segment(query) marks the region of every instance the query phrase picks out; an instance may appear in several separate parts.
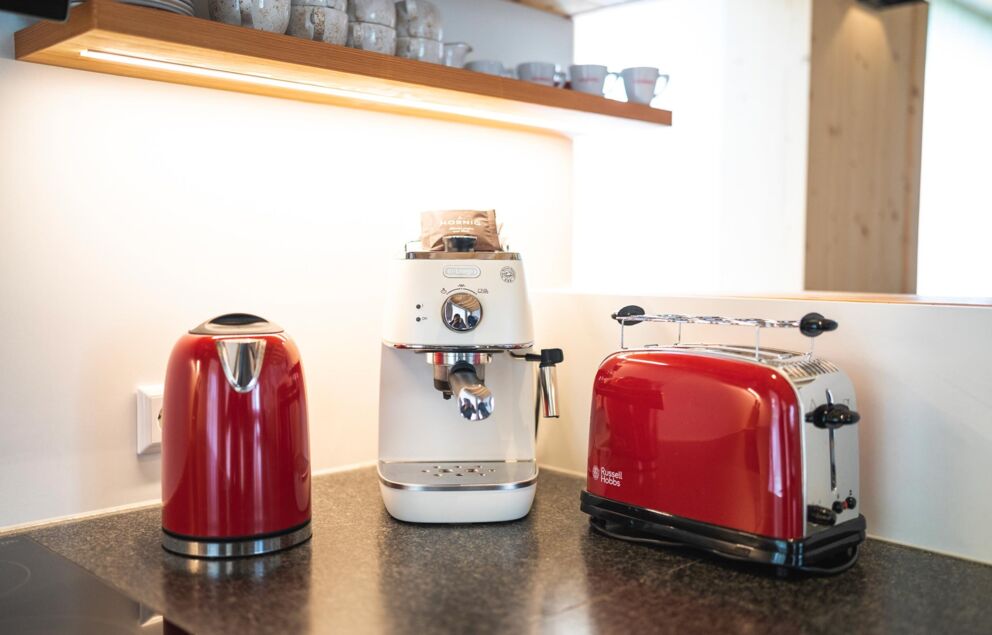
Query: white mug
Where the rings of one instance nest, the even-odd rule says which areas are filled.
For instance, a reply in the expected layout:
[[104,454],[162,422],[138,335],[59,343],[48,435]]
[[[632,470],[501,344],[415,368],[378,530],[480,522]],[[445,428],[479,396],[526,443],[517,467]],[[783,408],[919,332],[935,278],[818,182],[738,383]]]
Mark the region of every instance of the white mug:
[[396,56],[416,60],[439,64],[443,61],[444,55],[444,46],[442,42],[425,38],[405,37],[396,37]]
[[351,22],[365,22],[395,28],[397,19],[396,8],[392,0],[349,0],[347,4],[347,11]]
[[461,68],[465,66],[465,59],[468,54],[472,52],[472,48],[469,44],[462,42],[454,42],[443,44],[443,61],[444,65],[450,67]]
[[344,45],[347,39],[348,31],[348,17],[346,12],[324,6],[314,5],[299,5],[293,4],[291,8],[290,19],[287,34],[297,37],[339,45]]
[[603,96],[605,84],[607,77],[611,76],[620,77],[615,73],[611,73],[606,66],[598,65],[573,65],[569,67],[570,85],[571,89],[580,92]]
[[506,70],[501,62],[493,60],[475,60],[467,63],[464,68],[473,71],[496,76],[504,77],[506,74]]
[[396,3],[397,29],[398,35],[402,37],[418,37],[437,40],[443,40],[442,16],[438,7],[428,0],[400,0]]
[[[628,102],[643,104],[649,104],[656,96],[662,92],[669,82],[669,75],[661,74],[657,68],[651,67],[631,67],[623,70],[620,74],[624,82]],[[659,86],[659,81],[662,77],[665,81]]]
[[346,45],[350,47],[394,56],[396,49],[396,31],[388,27],[371,23],[352,22],[349,27]]
[[556,65],[552,63],[540,62],[530,62],[517,65],[517,75],[518,79],[547,86],[563,86],[565,81],[565,75],[557,69]]

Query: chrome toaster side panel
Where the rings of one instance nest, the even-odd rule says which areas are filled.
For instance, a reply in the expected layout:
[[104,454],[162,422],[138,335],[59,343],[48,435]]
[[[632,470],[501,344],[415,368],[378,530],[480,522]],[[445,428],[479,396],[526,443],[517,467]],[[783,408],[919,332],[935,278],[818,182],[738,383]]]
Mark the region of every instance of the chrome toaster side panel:
[[[795,383],[804,422],[802,428],[804,488],[806,507],[815,506],[831,509],[835,502],[851,498],[860,503],[859,446],[858,429],[861,424],[847,425],[833,431],[834,452],[832,465],[830,448],[831,436],[830,431],[818,428],[805,420],[806,415],[828,401],[828,392],[833,403],[844,404],[856,412],[857,404],[852,382],[844,372],[838,370],[818,375],[800,384]],[[861,511],[859,504],[852,509],[845,509],[835,516],[837,524],[856,519]],[[805,535],[809,536],[830,527],[807,522]]]

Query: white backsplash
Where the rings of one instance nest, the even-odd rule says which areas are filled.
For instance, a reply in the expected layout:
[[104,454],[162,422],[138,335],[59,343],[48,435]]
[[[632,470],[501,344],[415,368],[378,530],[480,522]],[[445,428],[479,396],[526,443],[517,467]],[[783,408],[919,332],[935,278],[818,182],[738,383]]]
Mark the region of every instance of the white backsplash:
[[[563,286],[570,278],[571,142],[557,137],[376,113],[104,75],[12,61],[12,33],[29,21],[0,13],[0,317],[6,340],[0,361],[0,527],[158,498],[160,459],[135,456],[135,387],[162,382],[169,349],[183,332],[211,316],[230,311],[252,311],[283,325],[301,349],[308,387],[313,469],[321,470],[375,459],[379,348],[385,264],[419,233],[419,211],[442,208],[496,208],[515,248],[525,251],[531,286]],[[571,29],[546,31],[546,39],[571,47]]]

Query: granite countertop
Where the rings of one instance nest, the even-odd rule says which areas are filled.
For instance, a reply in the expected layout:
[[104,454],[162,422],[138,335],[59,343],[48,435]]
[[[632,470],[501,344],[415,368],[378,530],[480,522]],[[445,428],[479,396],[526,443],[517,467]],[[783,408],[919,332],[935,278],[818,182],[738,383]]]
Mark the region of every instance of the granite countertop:
[[314,478],[314,539],[282,554],[228,562],[189,560],[163,552],[159,540],[160,510],[152,508],[48,527],[28,533],[35,539],[86,568],[143,603],[163,612],[169,621],[193,633],[406,632],[414,633],[559,632],[719,632],[752,633],[915,632],[992,633],[992,567],[875,541],[865,544],[859,564],[844,574],[826,578],[796,575],[780,580],[770,569],[720,561],[697,553],[628,544],[593,533],[577,504],[583,480],[547,471],[540,476],[535,506],[522,521],[488,525],[420,526],[391,520],[380,501],[375,471],[369,468]]

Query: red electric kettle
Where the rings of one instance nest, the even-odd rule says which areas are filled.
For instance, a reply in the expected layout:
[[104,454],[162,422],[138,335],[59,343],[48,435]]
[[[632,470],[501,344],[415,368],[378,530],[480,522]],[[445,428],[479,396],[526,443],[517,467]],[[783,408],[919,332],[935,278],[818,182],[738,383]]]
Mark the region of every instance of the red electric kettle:
[[311,538],[311,493],[308,425],[304,378],[298,349],[280,326],[253,315],[236,313],[219,316],[194,328],[176,343],[169,360],[164,391],[162,426],[163,545],[166,550],[185,556],[216,558],[256,555],[288,548]]

